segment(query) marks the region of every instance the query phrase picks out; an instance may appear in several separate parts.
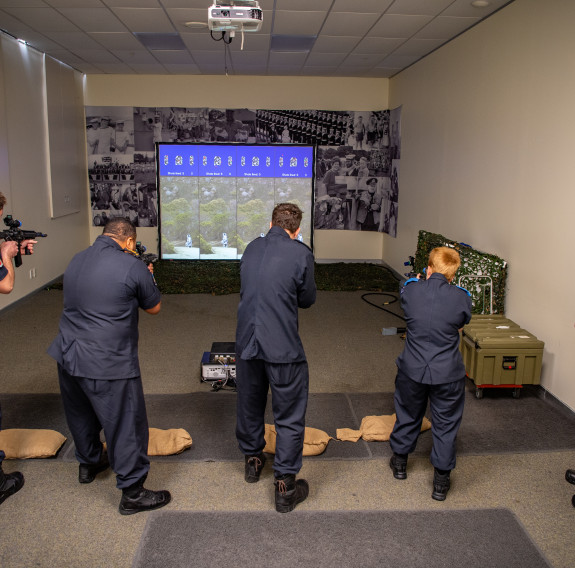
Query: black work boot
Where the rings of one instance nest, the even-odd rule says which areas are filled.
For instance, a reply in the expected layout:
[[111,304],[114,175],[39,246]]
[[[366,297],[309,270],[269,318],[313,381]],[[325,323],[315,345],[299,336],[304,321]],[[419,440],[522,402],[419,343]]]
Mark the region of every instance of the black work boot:
[[109,468],[110,466],[109,460],[106,452],[102,451],[99,461],[95,464],[79,464],[79,472],[78,477],[79,483],[86,484],[90,483],[94,481],[97,474],[102,472]]
[[275,486],[275,502],[276,512],[285,513],[292,511],[297,505],[305,500],[309,493],[309,486],[306,480],[302,479],[296,480],[296,476],[292,474],[287,474],[275,478],[274,484]]
[[261,453],[254,456],[245,456],[245,481],[249,483],[254,483],[259,481],[261,473],[265,464],[266,460],[265,456]]
[[119,508],[120,515],[129,515],[145,511],[148,511],[160,508],[168,504],[171,500],[171,495],[169,491],[155,491],[149,490],[143,487],[146,476],[130,487],[122,489],[122,496]]
[[400,455],[394,453],[389,462],[390,467],[393,471],[393,475],[395,479],[403,480],[407,478],[406,468],[407,466],[407,457]]
[[4,502],[8,498],[20,490],[24,484],[24,477],[22,473],[18,472],[13,472],[9,474],[5,474],[0,465],[0,504]]
[[434,473],[433,486],[432,499],[440,501],[444,501],[448,492],[450,488],[450,472],[445,473],[441,473],[435,467]]

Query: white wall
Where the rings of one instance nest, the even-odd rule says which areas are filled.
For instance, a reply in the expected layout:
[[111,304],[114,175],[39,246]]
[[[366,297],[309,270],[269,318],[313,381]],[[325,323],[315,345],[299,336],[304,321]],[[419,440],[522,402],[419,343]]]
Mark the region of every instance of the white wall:
[[[53,219],[51,215],[51,178],[50,165],[55,168],[57,161],[52,160],[47,128],[48,118],[46,69],[44,55],[0,33],[0,190],[6,197],[8,202],[3,214],[10,214],[21,221],[24,229],[47,233],[48,238],[38,239],[34,256],[23,256],[23,265],[16,269],[16,280],[13,292],[9,295],[0,295],[0,310],[38,289],[63,273],[72,255],[89,244],[88,218],[88,198],[85,150],[83,146],[69,156],[64,167],[82,176],[65,176],[71,184],[65,195],[77,195],[80,212]],[[67,67],[63,72],[59,65],[50,67],[55,75],[49,75],[51,88],[58,88],[58,80],[65,80],[69,105],[61,121],[52,116],[51,124],[57,141],[59,136],[70,136],[70,124],[75,121],[75,132],[83,131],[83,76]],[[29,271],[35,269],[36,277],[31,280]],[[59,153],[59,148],[52,148],[52,152]]]
[[398,271],[415,246],[420,228],[471,244],[474,248],[502,256],[510,263],[505,314],[546,342],[541,384],[575,410],[575,328],[573,233],[575,194],[573,179],[573,160],[575,69],[573,64],[575,3],[570,0],[518,0],[390,81],[390,107],[402,105],[402,157],[400,181],[398,239],[383,238],[384,259]]
[[[84,103],[88,106],[149,106],[168,107],[172,106],[226,108],[279,109],[370,110],[388,109],[388,79],[275,77],[189,76],[87,75]],[[314,246],[316,258],[335,260],[381,260],[383,236],[379,233],[369,234],[358,232],[321,230],[314,233]],[[151,252],[153,243],[157,243],[157,229],[140,228],[137,235]],[[92,240],[102,230],[93,227],[91,233]]]

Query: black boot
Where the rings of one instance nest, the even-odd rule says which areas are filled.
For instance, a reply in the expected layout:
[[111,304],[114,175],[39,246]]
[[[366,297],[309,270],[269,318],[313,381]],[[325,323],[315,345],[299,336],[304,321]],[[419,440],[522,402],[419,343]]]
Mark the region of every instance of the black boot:
[[434,474],[433,486],[432,499],[440,501],[444,501],[448,492],[450,488],[450,471],[445,472],[436,468],[435,467]]
[[168,504],[171,500],[171,495],[169,491],[155,491],[149,490],[143,487],[146,476],[130,487],[122,489],[122,496],[119,508],[120,515],[129,515],[144,511],[148,511],[160,508]]
[[276,512],[285,513],[292,511],[297,505],[305,500],[309,493],[309,486],[306,480],[302,479],[296,480],[296,476],[292,474],[287,474],[275,478],[274,484],[275,486],[275,502]]
[[99,461],[95,464],[79,464],[79,473],[78,477],[79,483],[86,484],[90,483],[94,481],[97,474],[104,471],[110,467],[110,465],[107,454],[106,452],[102,451]]
[[22,473],[18,472],[13,472],[9,474],[5,474],[0,465],[0,504],[4,502],[9,497],[19,491],[24,486],[24,477]]
[[401,480],[407,479],[406,466],[407,468],[407,456],[394,453],[389,462],[390,467],[393,471],[394,478]]
[[249,483],[254,483],[259,481],[261,473],[266,461],[266,459],[263,453],[253,456],[245,456],[245,481]]
[[575,469],[568,469],[565,474],[565,480],[572,484],[575,484]]

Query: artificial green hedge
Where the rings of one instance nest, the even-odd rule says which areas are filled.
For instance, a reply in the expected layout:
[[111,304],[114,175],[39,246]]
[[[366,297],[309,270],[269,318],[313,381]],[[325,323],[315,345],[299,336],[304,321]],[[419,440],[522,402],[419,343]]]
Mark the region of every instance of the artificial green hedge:
[[[505,287],[507,275],[507,262],[496,255],[482,252],[474,249],[469,245],[452,240],[438,234],[420,230],[418,237],[417,248],[414,260],[414,272],[421,273],[427,267],[429,254],[433,248],[441,246],[451,246],[459,252],[461,259],[461,265],[456,274],[454,282],[470,291],[473,302],[473,312],[478,314],[491,312],[489,307],[490,299],[488,280],[490,277],[493,289],[493,308],[492,313],[505,313]],[[478,275],[484,278],[473,278]]]

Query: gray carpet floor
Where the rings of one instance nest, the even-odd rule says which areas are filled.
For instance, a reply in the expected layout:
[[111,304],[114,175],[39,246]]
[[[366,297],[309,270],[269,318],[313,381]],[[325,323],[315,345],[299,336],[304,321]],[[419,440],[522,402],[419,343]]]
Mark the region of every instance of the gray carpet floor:
[[[163,512],[273,514],[273,473],[267,465],[259,484],[246,484],[243,479],[243,462],[207,452],[211,443],[230,457],[235,450],[233,440],[221,438],[223,448],[218,448],[213,430],[219,424],[230,422],[234,393],[221,391],[214,394],[200,379],[200,359],[213,341],[233,341],[238,296],[164,296],[162,312],[156,316],[140,315],[140,354],[151,427],[180,427],[180,416],[189,420],[186,407],[196,403],[197,422],[191,436],[204,445],[206,460],[154,459],[147,485],[152,489],[170,489],[174,500],[162,511],[125,517],[118,514],[119,493],[112,473],[106,472],[90,485],[77,484],[77,465],[70,459],[5,461],[5,471],[20,470],[26,476],[25,488],[0,506],[0,567],[130,567],[137,555],[148,521]],[[387,464],[385,444],[369,445],[371,457],[361,454],[305,458],[301,474],[312,487],[308,500],[297,508],[294,514],[415,511],[432,512],[508,509],[554,568],[569,568],[575,565],[574,510],[570,502],[575,488],[564,481],[565,469],[575,467],[573,415],[550,397],[526,389],[517,401],[507,392],[486,391],[484,399],[476,400],[470,388],[465,415],[457,467],[452,474],[452,490],[443,504],[431,500],[432,469],[424,436],[409,463],[407,481],[394,480]],[[404,345],[398,336],[382,336],[381,328],[400,325],[397,317],[371,307],[361,299],[361,292],[320,292],[316,306],[301,312],[300,327],[310,366],[310,426],[355,427],[351,422],[390,406],[395,375],[394,361]],[[56,333],[62,300],[60,291],[43,291],[0,314],[3,360],[0,394],[6,428],[14,427],[19,419],[43,428],[50,419],[56,429],[66,427],[59,413],[58,386],[55,364],[44,352]],[[398,303],[388,307],[399,313]],[[169,418],[178,418],[178,424],[170,424]],[[347,443],[357,451],[362,445]]]
[[505,509],[442,511],[391,511],[312,512],[297,510],[287,516],[274,513],[184,512],[163,511],[149,518],[133,568],[185,568],[192,566],[199,568],[249,566],[255,564],[276,568],[345,568],[353,566],[376,568],[383,566],[422,568],[468,567],[473,568],[549,568],[549,564],[512,513]]

